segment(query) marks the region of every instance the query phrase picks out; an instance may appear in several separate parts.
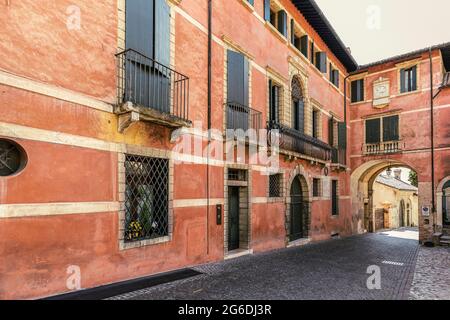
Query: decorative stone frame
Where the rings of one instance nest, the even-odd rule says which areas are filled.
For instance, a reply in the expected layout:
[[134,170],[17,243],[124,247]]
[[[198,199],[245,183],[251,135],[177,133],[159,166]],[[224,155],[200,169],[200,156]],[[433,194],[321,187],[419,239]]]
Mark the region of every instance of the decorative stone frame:
[[443,193],[442,189],[447,182],[450,181],[450,176],[448,176],[441,180],[441,181],[438,185],[436,191],[436,216],[437,222],[436,220],[436,225],[441,231],[444,226],[443,225],[443,213],[442,209],[443,205],[442,201]]
[[[118,187],[119,209],[118,238],[119,250],[125,250],[164,243],[172,241],[173,235],[173,218],[174,178],[174,162],[170,155],[170,151],[166,149],[166,151],[145,147],[125,145],[123,150],[118,155]],[[164,159],[169,159],[168,196],[168,236],[153,239],[130,242],[125,242],[125,199],[126,183],[125,160],[126,154],[131,154],[148,157]]]
[[[418,93],[421,92],[421,58],[416,59],[396,64],[395,66],[397,69],[396,74],[397,72],[397,84],[398,88],[397,92],[397,96],[401,96]],[[416,74],[417,75],[416,82],[416,90],[402,93],[401,90],[401,70],[410,68],[415,66],[417,67]]]
[[[248,226],[247,230],[248,232],[247,238],[248,242],[248,248],[241,248],[241,250],[248,250],[250,253],[252,249],[252,192],[252,170],[251,166],[242,164],[229,164],[224,167],[224,202],[223,215],[224,237],[224,257],[230,257],[230,251],[228,251],[228,215],[229,211],[228,192],[228,188],[232,186],[237,186],[247,188],[248,214],[247,212]],[[230,181],[228,178],[228,173],[229,169],[247,170],[247,181],[243,182],[239,181]]]
[[298,79],[301,85],[302,92],[304,103],[304,125],[305,133],[312,136],[312,110],[311,101],[309,97],[308,80],[309,75],[301,64],[296,63],[290,58],[289,65],[289,90],[285,102],[287,107],[285,113],[285,124],[291,127],[293,126],[292,103],[291,98],[292,90],[291,85],[294,78]]
[[[300,163],[295,169],[291,171],[287,180],[286,188],[286,193],[285,202],[286,206],[285,215],[286,244],[286,246],[291,246],[304,241],[306,239],[310,240],[311,236],[311,229],[312,213],[311,209],[312,201],[312,191],[310,179],[308,174],[304,168]],[[309,224],[308,231],[308,235],[305,239],[301,239],[296,241],[290,241],[290,230],[291,208],[291,196],[290,198],[291,191],[291,187],[294,180],[298,176],[300,176],[300,182],[302,186],[304,200],[308,203],[309,207],[309,211],[308,224]]]
[[[276,85],[280,87],[279,100],[279,107],[278,114],[279,122],[286,125],[285,115],[286,111],[285,112],[286,106],[286,95],[287,97],[286,90],[287,92],[286,85],[287,79],[283,77],[283,76],[273,69],[267,65],[266,70],[267,84],[266,88],[268,88],[268,84],[270,79]],[[270,111],[270,95],[268,91],[267,98],[266,109],[267,119],[269,119]]]

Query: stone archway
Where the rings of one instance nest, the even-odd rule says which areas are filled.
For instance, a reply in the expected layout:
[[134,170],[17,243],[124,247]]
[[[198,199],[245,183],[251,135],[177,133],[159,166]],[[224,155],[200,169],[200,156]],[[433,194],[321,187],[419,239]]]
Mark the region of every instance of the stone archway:
[[[287,244],[303,239],[309,239],[311,235],[310,233],[311,215],[311,201],[312,201],[310,184],[307,178],[308,177],[302,165],[298,165],[291,173],[290,177],[287,182],[286,190],[288,190],[286,200],[286,217],[285,215],[286,241]],[[295,226],[298,228],[293,228]]]
[[[413,166],[405,162],[394,160],[381,159],[377,160],[368,161],[354,170],[351,176],[352,213],[352,224],[353,232],[360,233],[376,231],[375,224],[376,220],[374,215],[373,192],[373,185],[378,175],[390,167],[406,167],[417,172]],[[400,205],[398,209],[400,212]]]

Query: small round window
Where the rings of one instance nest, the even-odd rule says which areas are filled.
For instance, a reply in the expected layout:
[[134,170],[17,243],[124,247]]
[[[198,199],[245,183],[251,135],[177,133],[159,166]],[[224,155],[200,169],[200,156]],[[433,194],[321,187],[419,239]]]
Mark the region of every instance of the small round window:
[[15,174],[21,171],[26,165],[27,159],[24,149],[16,143],[10,140],[4,139],[0,139],[0,177],[10,176]]

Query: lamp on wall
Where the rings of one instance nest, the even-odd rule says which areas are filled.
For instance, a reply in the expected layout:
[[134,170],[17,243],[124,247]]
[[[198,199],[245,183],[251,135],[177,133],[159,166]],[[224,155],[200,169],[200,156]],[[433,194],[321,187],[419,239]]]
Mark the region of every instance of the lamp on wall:
[[386,171],[387,175],[390,177],[392,174],[392,169],[390,166]]

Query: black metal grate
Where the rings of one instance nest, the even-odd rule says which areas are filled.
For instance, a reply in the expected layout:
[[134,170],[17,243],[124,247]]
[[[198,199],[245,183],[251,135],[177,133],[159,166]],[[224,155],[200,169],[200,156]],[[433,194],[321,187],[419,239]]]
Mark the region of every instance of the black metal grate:
[[21,170],[24,164],[25,160],[24,152],[22,151],[20,147],[11,141],[2,139],[0,141],[0,176],[9,176],[14,174]]
[[246,170],[232,169],[228,169],[228,180],[233,181],[243,181],[241,182],[247,181],[247,172]]
[[165,159],[152,158],[148,157],[132,155],[126,155],[125,164],[126,181],[125,198],[125,209],[126,213],[125,222],[125,241],[130,242],[151,239],[168,236],[169,232],[168,209],[168,195],[169,161]]
[[282,197],[282,175],[280,174],[269,175],[269,197],[272,198],[277,198]]

